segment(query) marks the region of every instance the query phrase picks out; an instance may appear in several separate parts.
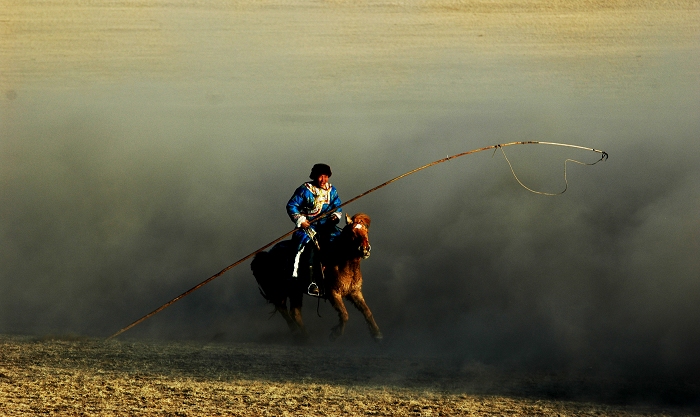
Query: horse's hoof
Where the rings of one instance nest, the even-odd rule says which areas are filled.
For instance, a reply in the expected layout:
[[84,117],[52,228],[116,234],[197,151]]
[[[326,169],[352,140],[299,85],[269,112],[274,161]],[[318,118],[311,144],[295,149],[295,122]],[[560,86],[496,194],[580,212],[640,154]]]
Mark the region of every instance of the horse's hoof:
[[305,332],[297,332],[292,334],[293,339],[295,343],[304,343],[308,342],[309,338],[309,334]]
[[380,343],[382,343],[383,339],[383,335],[380,333],[376,333],[378,334],[373,334],[372,336],[375,342]]
[[333,327],[329,336],[330,341],[334,341],[343,334],[342,333],[337,327]]

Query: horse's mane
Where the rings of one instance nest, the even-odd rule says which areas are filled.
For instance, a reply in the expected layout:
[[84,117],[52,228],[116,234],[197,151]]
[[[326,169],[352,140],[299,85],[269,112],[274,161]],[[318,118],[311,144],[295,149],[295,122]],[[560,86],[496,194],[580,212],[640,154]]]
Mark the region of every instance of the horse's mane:
[[369,216],[367,214],[359,212],[353,216],[352,217],[353,223],[357,223],[365,225],[368,229],[370,226],[371,220]]

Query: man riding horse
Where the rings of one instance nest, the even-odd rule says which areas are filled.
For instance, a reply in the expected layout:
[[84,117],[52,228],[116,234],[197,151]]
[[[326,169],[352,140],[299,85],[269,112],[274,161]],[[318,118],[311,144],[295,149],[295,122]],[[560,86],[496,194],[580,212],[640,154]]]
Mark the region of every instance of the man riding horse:
[[309,181],[297,188],[286,207],[288,214],[297,227],[293,233],[292,240],[279,242],[271,250],[258,252],[251,263],[251,268],[263,297],[272,304],[285,320],[293,334],[304,339],[308,338],[301,311],[304,294],[326,298],[338,313],[339,321],[332,329],[330,337],[333,341],[342,335],[349,317],[343,299],[349,300],[363,315],[373,338],[379,342],[383,337],[362,294],[363,278],[360,263],[370,256],[371,247],[368,235],[371,221],[368,215],[360,212],[351,217],[345,215],[347,224],[342,230],[336,226],[341,218],[340,207],[341,203],[336,189],[328,181],[332,170],[327,164],[315,164],[312,169]]
[[[330,166],[323,164],[314,164],[309,177],[312,181],[306,182],[296,189],[286,206],[287,213],[298,229],[293,233],[292,240],[296,246],[292,276],[294,278],[308,274],[309,284],[307,291],[309,295],[318,296],[322,295],[314,275],[321,277],[322,272],[315,253],[319,247],[326,245],[341,233],[337,225],[341,217],[340,201],[336,188],[328,182],[332,174]],[[313,223],[312,221],[333,211],[332,214]]]

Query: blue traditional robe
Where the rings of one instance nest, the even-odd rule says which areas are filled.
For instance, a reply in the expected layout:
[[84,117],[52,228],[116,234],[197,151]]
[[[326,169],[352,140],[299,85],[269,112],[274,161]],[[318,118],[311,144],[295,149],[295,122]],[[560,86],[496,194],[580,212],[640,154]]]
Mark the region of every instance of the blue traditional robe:
[[[335,210],[335,213],[309,226],[324,239],[331,240],[335,238],[341,232],[332,221],[332,217],[335,216],[340,219],[341,209],[337,209],[341,204],[336,188],[329,183],[325,189],[316,186],[311,182],[306,182],[297,188],[287,204],[286,209],[290,218],[298,228],[305,220],[312,221],[318,217]],[[292,236],[293,241],[298,245],[296,250],[300,250],[312,240],[304,229],[297,229]]]

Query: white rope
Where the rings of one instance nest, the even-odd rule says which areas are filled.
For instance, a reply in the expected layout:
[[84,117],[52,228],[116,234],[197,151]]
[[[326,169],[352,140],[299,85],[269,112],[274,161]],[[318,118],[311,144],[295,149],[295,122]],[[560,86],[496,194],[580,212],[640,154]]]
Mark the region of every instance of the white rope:
[[[594,163],[586,163],[576,160],[568,158],[564,161],[564,179],[565,185],[564,189],[560,192],[554,193],[550,193],[541,191],[537,191],[532,189],[528,187],[518,178],[510,161],[506,155],[504,151],[503,147],[499,147],[503,155],[508,164],[513,175],[516,180],[522,187],[531,192],[536,194],[548,196],[555,196],[560,195],[567,191],[568,187],[567,172],[567,162],[573,162],[582,165],[594,165],[602,160],[602,158]],[[590,150],[590,148],[584,148],[579,146],[571,145],[566,146]],[[554,143],[542,142],[538,143],[545,144],[552,144]]]

